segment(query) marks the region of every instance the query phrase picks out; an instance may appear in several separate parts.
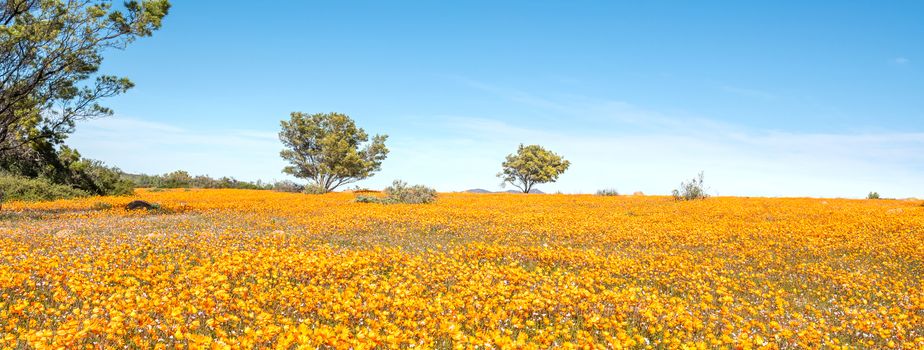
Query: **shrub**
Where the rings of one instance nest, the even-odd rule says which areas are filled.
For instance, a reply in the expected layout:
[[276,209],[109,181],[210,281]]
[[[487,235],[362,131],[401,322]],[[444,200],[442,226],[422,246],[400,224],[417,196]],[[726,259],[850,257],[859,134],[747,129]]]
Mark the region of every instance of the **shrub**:
[[878,192],[871,192],[867,195],[866,199],[872,199],[870,200],[879,199],[881,198]]
[[395,180],[392,185],[382,190],[386,197],[379,197],[368,195],[357,195],[354,201],[361,203],[398,204],[423,204],[430,203],[436,200],[437,193],[434,189],[421,185],[408,186],[406,182],[399,180]]
[[310,184],[306,186],[305,185],[302,192],[308,194],[324,194],[328,192],[325,188],[319,185],[315,184]]
[[672,194],[675,200],[689,200],[704,199],[708,197],[703,181],[703,172],[700,172],[697,177],[693,178],[690,182],[682,182],[679,189],[672,190]]
[[276,182],[272,185],[272,189],[276,191],[283,192],[288,192],[299,193],[304,191],[305,187],[292,181],[288,180],[284,180]]
[[601,189],[596,192],[596,195],[603,196],[618,196],[619,194],[617,190],[615,189]]
[[392,185],[383,190],[387,198],[394,200],[395,202],[409,204],[421,204],[430,203],[436,200],[437,193],[436,190],[422,185],[408,186],[406,182],[399,180],[395,180]]
[[115,167],[111,167],[100,161],[82,157],[78,151],[65,145],[55,146],[51,144],[43,143],[22,147],[6,152],[0,156],[0,168],[6,174],[29,179],[42,178],[53,184],[63,185],[83,191],[91,195],[128,195],[133,193],[133,183],[123,179],[121,171]]
[[35,179],[31,179],[23,177],[3,174],[5,175],[0,175],[0,194],[3,194],[3,200],[42,201],[90,196],[90,194],[84,191],[65,185],[55,184],[48,180],[39,178]]
[[192,178],[188,172],[182,170],[178,170],[173,172],[165,174],[163,177],[162,183],[160,187],[171,188],[179,188],[190,187],[192,180]]
[[[239,180],[232,177],[213,178],[206,175],[191,176],[187,171],[178,170],[173,172],[160,175],[134,174],[121,173],[122,178],[131,182],[135,187],[154,188],[194,188],[223,189],[227,188],[234,189],[249,189],[254,190],[275,189],[274,184],[266,184],[261,181],[251,182]],[[301,192],[301,187],[296,191],[285,191],[288,192]]]
[[385,197],[379,197],[368,195],[359,195],[355,197],[354,201],[360,203],[369,203],[390,204],[398,203],[391,198]]

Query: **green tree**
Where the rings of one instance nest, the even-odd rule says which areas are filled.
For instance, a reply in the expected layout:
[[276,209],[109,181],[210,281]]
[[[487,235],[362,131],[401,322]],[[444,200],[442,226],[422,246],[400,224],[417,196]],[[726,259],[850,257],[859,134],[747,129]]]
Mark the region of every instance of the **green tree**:
[[170,173],[165,174],[163,177],[163,181],[162,186],[166,188],[186,188],[190,187],[193,179],[190,174],[186,171],[182,170],[178,170]]
[[503,178],[502,186],[509,183],[516,187],[525,193],[529,193],[535,184],[552,182],[556,181],[559,176],[567,170],[570,165],[569,161],[565,160],[560,156],[537,145],[533,145],[525,146],[521,144],[518,148],[517,153],[508,155],[502,165],[503,171],[496,176]]
[[280,141],[288,148],[280,152],[280,156],[291,164],[282,171],[299,178],[309,179],[328,193],[340,186],[368,178],[381,169],[381,164],[389,151],[384,145],[388,135],[375,135],[370,142],[368,136],[362,128],[358,128],[348,115],[337,113],[327,113],[307,114],[300,112],[293,112],[289,121],[281,121]]
[[38,141],[58,145],[72,131],[77,121],[109,115],[113,112],[98,103],[99,99],[119,94],[133,86],[127,78],[98,74],[103,52],[112,49],[122,49],[137,38],[149,36],[158,29],[170,6],[168,0],[127,1],[120,9],[113,9],[110,1],[72,0],[0,0],[0,155]]

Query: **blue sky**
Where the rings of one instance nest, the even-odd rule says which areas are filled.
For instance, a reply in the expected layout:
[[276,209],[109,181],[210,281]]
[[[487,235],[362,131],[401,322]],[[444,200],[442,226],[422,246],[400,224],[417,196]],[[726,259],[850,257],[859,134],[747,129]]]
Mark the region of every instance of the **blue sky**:
[[378,174],[358,185],[379,188],[398,178],[448,191],[473,188],[500,189],[496,174],[503,158],[520,143],[545,145],[574,163],[557,183],[538,186],[546,192],[590,193],[604,187],[662,195],[702,170],[714,195],[862,197],[871,190],[892,197],[924,196],[924,20],[924,2],[682,2],[525,1],[521,2],[432,2],[278,1],[269,6],[220,1],[175,1],[162,30],[122,51],[108,52],[102,71],[131,77],[137,87],[105,102],[117,111],[114,117],[82,123],[69,141],[83,154],[132,172],[161,173],[182,168],[196,174],[267,180],[282,179],[278,123],[293,111],[347,113],[371,134],[388,133],[391,153]]

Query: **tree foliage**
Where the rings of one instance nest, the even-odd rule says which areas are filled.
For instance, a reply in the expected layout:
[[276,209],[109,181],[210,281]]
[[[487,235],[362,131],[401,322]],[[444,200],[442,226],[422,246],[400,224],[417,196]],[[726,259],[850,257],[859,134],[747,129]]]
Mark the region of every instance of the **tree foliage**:
[[72,131],[76,121],[110,115],[112,111],[98,103],[100,99],[119,94],[133,86],[127,78],[98,74],[103,52],[112,49],[121,49],[139,37],[149,36],[158,29],[170,6],[168,0],[127,1],[121,9],[114,9],[109,1],[72,0],[0,0],[0,153],[10,152],[36,141],[44,141],[56,146]]
[[136,174],[122,174],[122,177],[134,184],[136,187],[155,188],[198,188],[217,189],[221,188],[240,189],[273,189],[275,185],[259,181],[253,182],[238,180],[232,177],[227,177],[213,178],[207,175],[199,175],[193,176],[188,172],[184,170],[178,170],[160,175]]
[[85,158],[76,150],[63,145],[56,148],[46,142],[41,142],[28,147],[22,147],[0,154],[0,168],[3,172],[17,176],[34,179],[40,179],[53,183],[72,187],[93,195],[124,195],[133,193],[133,183],[122,178],[120,169],[108,166],[101,161]]
[[289,121],[282,121],[279,136],[286,149],[280,152],[280,156],[291,164],[283,169],[284,172],[297,177],[311,180],[326,192],[331,191],[342,185],[368,178],[381,169],[381,164],[388,152],[384,143],[388,135],[375,135],[370,142],[368,136],[362,128],[358,128],[348,115],[337,113],[327,113],[307,114],[300,112],[293,112]]
[[503,180],[502,185],[509,183],[525,193],[529,193],[535,184],[554,182],[563,173],[568,169],[571,163],[560,156],[538,145],[533,145],[525,146],[521,144],[518,148],[517,153],[508,155],[502,165],[502,172],[497,175]]

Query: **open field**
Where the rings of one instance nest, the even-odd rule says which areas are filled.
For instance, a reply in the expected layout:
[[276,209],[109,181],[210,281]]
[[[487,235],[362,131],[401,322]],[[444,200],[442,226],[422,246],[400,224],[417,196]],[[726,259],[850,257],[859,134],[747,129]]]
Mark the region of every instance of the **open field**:
[[[823,346],[924,348],[924,210],[921,201],[808,199],[714,198],[678,203],[666,197],[611,197],[575,195],[444,194],[432,205],[388,205],[352,203],[352,194],[309,195],[240,190],[178,190],[158,192],[139,191],[134,197],[111,197],[4,205],[0,220],[0,348],[65,347],[93,343],[103,347],[276,347],[435,348],[661,347],[813,348]],[[161,204],[162,210],[129,213],[119,208],[135,197]]]

